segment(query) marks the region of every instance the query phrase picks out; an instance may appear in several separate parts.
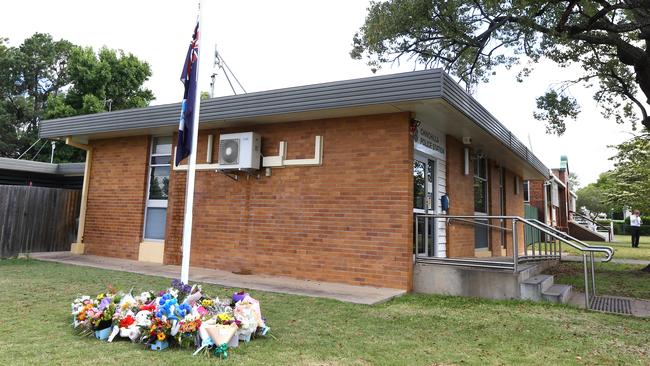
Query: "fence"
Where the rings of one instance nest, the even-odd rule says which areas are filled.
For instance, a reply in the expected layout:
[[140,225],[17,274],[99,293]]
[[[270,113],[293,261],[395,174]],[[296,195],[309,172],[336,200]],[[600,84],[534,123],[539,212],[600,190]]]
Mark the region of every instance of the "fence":
[[[539,230],[529,226],[525,225],[524,229],[524,233],[525,243],[530,244],[539,242],[541,238],[541,234]],[[528,204],[525,204],[525,219],[539,219],[539,214],[537,208]]]
[[20,253],[69,250],[72,242],[76,240],[77,220],[79,212],[81,194],[80,190],[23,186],[0,185],[0,258],[14,256]]

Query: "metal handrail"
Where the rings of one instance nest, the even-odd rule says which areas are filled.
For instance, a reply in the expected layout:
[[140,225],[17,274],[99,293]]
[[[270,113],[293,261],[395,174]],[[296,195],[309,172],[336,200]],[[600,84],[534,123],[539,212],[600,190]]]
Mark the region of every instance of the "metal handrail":
[[[548,235],[561,243],[564,243],[582,252],[583,252],[584,282],[585,280],[585,306],[588,310],[591,307],[589,289],[591,283],[592,296],[596,296],[595,285],[595,279],[594,258],[596,253],[603,253],[607,256],[602,262],[607,262],[611,260],[614,254],[613,248],[606,246],[589,245],[536,219],[528,219],[518,216],[476,215],[478,216],[462,215],[419,214],[416,217],[416,235],[418,218],[447,219],[448,223],[451,219],[463,219],[464,221],[494,219],[505,220],[512,220],[513,271],[517,272],[518,263],[531,260],[548,259],[557,258],[561,260],[561,245],[559,252],[555,247],[555,243],[551,248],[551,254],[548,256],[548,248],[545,247],[546,254],[541,255],[541,241],[540,244],[540,255],[535,255],[533,246],[533,256],[528,256],[527,245],[524,246],[525,252],[523,256],[519,259],[519,247],[517,242],[516,227],[517,220]],[[591,264],[591,271],[588,270],[588,257]],[[474,221],[475,224],[486,225],[483,223],[478,223]],[[589,280],[589,272],[591,272],[591,281]],[[552,254],[555,252],[559,254]]]
[[[444,219],[465,219],[467,220],[474,219],[478,220],[483,219],[495,219],[514,220],[529,224],[531,226],[578,250],[585,252],[590,252],[605,253],[607,256],[603,262],[607,262],[611,260],[614,252],[612,248],[607,246],[593,246],[585,243],[563,232],[549,226],[536,219],[528,219],[517,216],[508,216],[482,215],[478,216],[460,215],[419,214],[418,217],[425,217]],[[574,241],[581,244],[577,245],[570,241]]]
[[[598,249],[599,252],[604,252],[608,254],[606,258],[601,261],[604,262],[610,262],[614,254],[613,248],[609,246],[593,245],[584,242],[580,240],[545,223],[544,223],[537,219],[526,219],[539,224],[551,231],[555,232],[559,235],[563,236],[568,240],[574,241],[585,247],[589,248]],[[578,249],[575,245],[574,248]]]
[[513,231],[510,229],[499,226],[477,222],[465,219],[460,219],[456,218],[458,219],[449,219],[446,221],[450,224],[452,220],[457,221],[464,222],[472,224],[477,225],[488,227],[501,230],[504,231]]

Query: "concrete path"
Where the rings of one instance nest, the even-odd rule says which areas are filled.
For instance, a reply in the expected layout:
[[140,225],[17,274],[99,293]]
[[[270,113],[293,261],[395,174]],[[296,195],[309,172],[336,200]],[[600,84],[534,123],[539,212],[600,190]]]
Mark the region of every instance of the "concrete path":
[[[627,259],[621,259],[613,258],[609,263],[625,264],[640,265],[650,265],[650,260]],[[566,255],[562,254],[562,260],[565,261],[582,262],[583,260],[582,256]],[[599,261],[598,258],[597,261]]]
[[[630,300],[631,310],[632,316],[644,318],[650,318],[650,300],[613,296],[609,296],[605,295],[607,297],[623,299]],[[569,304],[585,309],[585,298],[583,293],[573,290],[571,297],[569,300]]]
[[[253,275],[240,275],[220,270],[191,267],[190,272],[190,281],[201,282],[219,285],[229,288],[244,289],[250,289],[262,291],[334,299],[346,302],[371,305],[387,301],[395,297],[403,295],[406,291],[397,289],[362,286],[356,286],[344,284],[303,280],[288,277]],[[178,278],[180,274],[180,266],[149,263],[130,260],[88,255],[76,255],[69,252],[42,252],[38,253],[30,253],[29,257],[39,260],[55,262],[66,264],[129,272],[169,278]]]

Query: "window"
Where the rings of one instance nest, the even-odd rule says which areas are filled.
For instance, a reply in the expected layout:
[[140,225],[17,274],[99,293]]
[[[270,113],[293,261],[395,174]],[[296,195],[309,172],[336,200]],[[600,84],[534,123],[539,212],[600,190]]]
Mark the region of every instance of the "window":
[[425,179],[425,175],[426,163],[415,159],[413,168],[414,188],[414,202],[413,207],[417,209],[425,209],[426,193]]
[[164,240],[169,183],[169,177],[171,164],[172,140],[168,135],[163,137],[153,137],[149,163],[149,180],[145,213],[145,218],[144,239],[153,240]]
[[524,202],[529,202],[530,198],[529,193],[529,181],[527,180],[526,179],[523,183],[523,188]]
[[487,213],[487,159],[480,157],[475,158],[474,171],[474,212]]

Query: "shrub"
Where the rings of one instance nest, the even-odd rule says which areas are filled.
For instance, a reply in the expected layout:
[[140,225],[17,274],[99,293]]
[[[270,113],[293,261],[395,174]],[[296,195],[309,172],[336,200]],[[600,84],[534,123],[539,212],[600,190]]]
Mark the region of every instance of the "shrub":
[[[650,224],[650,216],[646,216],[642,215],[641,216],[642,223],[649,224]],[[629,225],[630,221],[630,217],[628,217],[624,219],[626,225]]]
[[[630,227],[628,224],[620,222],[615,222],[613,226],[614,226],[614,233],[618,235],[629,235],[630,233]],[[646,236],[650,236],[650,225],[641,225],[640,230],[640,235]],[[650,222],[650,221],[643,221],[646,222]]]

